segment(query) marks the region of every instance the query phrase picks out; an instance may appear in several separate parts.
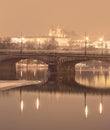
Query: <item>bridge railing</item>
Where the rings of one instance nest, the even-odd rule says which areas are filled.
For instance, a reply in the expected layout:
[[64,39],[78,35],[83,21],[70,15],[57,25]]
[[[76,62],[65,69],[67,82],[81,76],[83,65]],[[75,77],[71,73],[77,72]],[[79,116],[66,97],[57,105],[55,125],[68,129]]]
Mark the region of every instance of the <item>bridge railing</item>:
[[48,53],[46,52],[50,53],[48,52],[53,53],[70,53],[74,54],[87,55],[110,55],[110,49],[101,50],[103,49],[101,48],[97,48],[91,49],[87,48],[85,52],[84,48],[80,49],[82,48],[78,49],[79,48],[75,49],[76,48],[72,49],[55,49],[51,50],[41,49],[35,49],[37,50],[33,49],[35,50],[30,49],[26,50],[28,49],[22,49],[22,51],[18,49],[0,49],[0,54],[13,53],[21,54],[24,53]]

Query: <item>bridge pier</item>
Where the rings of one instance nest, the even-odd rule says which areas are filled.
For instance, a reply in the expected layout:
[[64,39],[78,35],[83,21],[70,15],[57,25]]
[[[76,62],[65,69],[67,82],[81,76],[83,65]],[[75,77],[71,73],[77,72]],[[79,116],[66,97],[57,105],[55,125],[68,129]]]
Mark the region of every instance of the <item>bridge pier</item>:
[[57,65],[53,63],[50,63],[48,66],[48,71],[51,73],[56,73],[57,71]]
[[67,63],[69,64],[64,63],[62,65],[61,63],[58,67],[58,72],[65,73],[74,73],[75,75],[75,64],[73,63],[71,64]]
[[48,70],[49,74],[48,79],[49,82],[54,83],[57,81],[57,65],[53,63],[50,63],[48,66]]
[[1,63],[0,61],[0,80],[11,80],[16,79],[16,64],[12,62],[3,62]]
[[[56,81],[59,80],[66,78],[68,79],[68,77],[72,77],[71,78],[74,82],[75,78],[75,64],[73,63],[69,64],[71,63],[66,64],[68,63],[62,63],[64,64],[57,65],[53,63],[54,64],[49,64],[48,67],[49,74],[48,79],[48,81],[54,82],[58,82]],[[70,78],[69,79],[70,81]]]
[[61,82],[61,80],[64,81],[68,81],[66,80],[71,81],[75,81],[75,64],[73,63],[71,64],[67,63],[69,64],[66,63],[64,64],[60,64],[58,67],[58,78]]

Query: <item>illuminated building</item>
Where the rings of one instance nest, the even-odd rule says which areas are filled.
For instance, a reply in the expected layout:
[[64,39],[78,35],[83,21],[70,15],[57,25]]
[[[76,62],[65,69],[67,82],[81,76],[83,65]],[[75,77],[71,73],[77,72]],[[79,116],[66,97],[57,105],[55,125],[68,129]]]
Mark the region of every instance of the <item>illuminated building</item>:
[[66,35],[61,27],[57,27],[55,30],[49,29],[49,36],[51,37],[52,36],[60,38],[65,38],[66,36]]
[[[75,39],[74,37],[74,33],[72,36],[69,36],[67,32],[67,35],[64,30],[60,27],[55,28],[57,29],[49,29],[48,35],[44,36],[27,37],[15,37],[11,38],[11,42],[14,43],[35,43],[37,45],[41,46],[51,41],[53,37],[54,39],[57,43],[59,47],[63,48],[70,47],[70,49],[73,45],[73,49],[75,47],[79,47],[77,48],[81,47],[84,48],[85,46],[85,38],[83,37],[79,39]],[[104,41],[103,37],[102,37],[97,40],[92,41],[92,40],[87,37],[86,36],[86,41],[87,41],[86,45],[87,49],[88,47],[108,49],[110,48],[110,41]]]
[[15,37],[11,38],[11,42],[14,43],[21,43],[21,41],[24,43],[29,43],[27,42],[34,43],[41,45],[46,44],[44,43],[48,42],[54,37],[55,40],[58,44],[58,46],[63,46],[61,47],[65,46],[69,46],[69,44],[70,38],[66,36],[66,35],[63,30],[59,27],[58,26],[55,30],[49,29],[49,32],[47,36],[43,36],[29,37],[22,37],[24,38],[19,37]]

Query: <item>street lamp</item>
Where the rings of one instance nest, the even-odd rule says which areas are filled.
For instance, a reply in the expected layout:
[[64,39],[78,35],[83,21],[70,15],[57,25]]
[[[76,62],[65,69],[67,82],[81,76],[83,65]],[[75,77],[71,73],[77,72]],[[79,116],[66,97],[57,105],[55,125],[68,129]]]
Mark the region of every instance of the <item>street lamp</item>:
[[99,41],[101,45],[102,49],[102,56],[103,54],[103,38],[101,37],[100,39],[99,37]]
[[85,36],[85,56],[87,53],[87,43],[89,39],[89,37]]
[[20,41],[21,45],[20,49],[20,53],[22,53],[22,41],[23,43],[22,39],[23,41],[22,34],[21,32],[21,37]]
[[21,36],[20,41],[21,45],[20,52],[21,54],[23,50],[23,43],[26,43],[26,38],[22,37],[22,33]]
[[38,37],[37,40],[39,48],[40,50],[40,39]]

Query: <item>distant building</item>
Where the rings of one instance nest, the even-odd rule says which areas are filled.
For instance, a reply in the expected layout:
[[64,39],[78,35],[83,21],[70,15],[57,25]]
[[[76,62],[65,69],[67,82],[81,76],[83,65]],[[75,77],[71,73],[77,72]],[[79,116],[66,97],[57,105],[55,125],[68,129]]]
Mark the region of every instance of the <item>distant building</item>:
[[61,27],[57,27],[55,30],[49,29],[49,36],[52,37],[53,36],[54,37],[63,38],[67,37],[62,28]]
[[19,43],[23,42],[24,43],[28,42],[35,43],[42,45],[46,43],[47,42],[48,42],[54,37],[55,40],[58,44],[58,46],[63,47],[69,46],[69,44],[70,38],[65,35],[63,30],[59,27],[58,26],[55,30],[49,29],[48,35],[47,36],[43,36],[29,37],[21,37],[23,38],[19,37],[15,37],[11,38],[11,42],[14,43]]
[[[68,46],[72,47],[73,45],[73,49],[75,47],[83,47],[84,49],[85,45],[85,39],[74,39],[74,35],[72,38],[72,36],[70,37],[69,35],[65,34],[65,31],[60,27],[55,28],[57,29],[49,29],[49,31],[47,35],[45,36],[28,37],[15,37],[11,38],[11,42],[14,43],[29,43],[27,42],[31,43],[35,43],[41,46],[52,40],[53,37],[54,39],[57,43],[59,47],[63,48],[70,47]],[[110,48],[110,41],[101,41],[103,42],[97,41],[92,41],[88,40],[87,44],[86,42],[86,47],[102,48]]]

